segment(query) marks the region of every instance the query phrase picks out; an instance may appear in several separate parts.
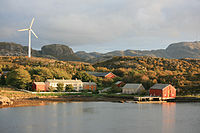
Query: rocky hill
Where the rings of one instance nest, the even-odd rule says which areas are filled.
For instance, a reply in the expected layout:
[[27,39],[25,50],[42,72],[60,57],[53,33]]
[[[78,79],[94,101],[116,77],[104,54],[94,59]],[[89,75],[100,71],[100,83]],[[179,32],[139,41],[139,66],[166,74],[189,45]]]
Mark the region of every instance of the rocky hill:
[[[130,49],[123,51],[113,51],[106,53],[102,53],[94,52],[88,53],[84,51],[79,51],[75,53],[74,53],[72,49],[65,45],[57,44],[46,45],[41,48],[41,50],[32,50],[32,56],[39,57],[43,57],[56,59],[66,61],[70,61],[68,60],[75,61],[81,61],[93,63],[96,62],[108,60],[115,56],[148,56],[153,57],[174,58],[178,59],[185,58],[195,58],[200,59],[200,42],[182,42],[178,43],[170,44],[166,49],[150,50],[128,50]],[[28,51],[26,46],[23,46],[19,44],[14,43],[0,42],[0,55],[3,56],[26,56]]]
[[175,43],[170,45],[166,48],[166,52],[169,57],[172,58],[200,58],[200,42],[181,42],[179,43]]
[[132,50],[118,51],[114,51],[103,54],[99,53],[93,53],[95,52],[90,53],[82,52],[84,51],[78,52],[75,53],[75,54],[87,62],[91,62],[102,61],[110,59],[114,56],[149,56],[154,57],[173,58],[179,59],[184,58],[195,58],[199,59],[200,57],[200,42],[182,42],[178,43],[170,44],[166,49],[150,50]]
[[[43,57],[55,59],[66,61],[70,60],[74,60],[78,61],[81,59],[75,55],[72,49],[65,45],[57,44],[49,44],[51,45],[46,45],[41,48],[41,50],[36,50],[32,49],[32,56],[39,57]],[[0,42],[0,56],[27,56],[28,47],[27,46],[23,46],[19,44],[13,43],[4,42]]]

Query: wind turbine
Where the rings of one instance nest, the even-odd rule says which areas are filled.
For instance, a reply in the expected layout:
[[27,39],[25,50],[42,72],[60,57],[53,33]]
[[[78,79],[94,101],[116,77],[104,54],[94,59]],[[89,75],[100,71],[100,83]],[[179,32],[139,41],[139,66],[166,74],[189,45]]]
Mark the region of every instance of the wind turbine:
[[32,29],[33,21],[34,23],[34,17],[31,22],[30,27],[27,29],[21,29],[17,31],[28,31],[29,33],[29,41],[28,52],[28,56],[30,59],[31,55],[31,32],[37,39],[38,37],[37,36]]

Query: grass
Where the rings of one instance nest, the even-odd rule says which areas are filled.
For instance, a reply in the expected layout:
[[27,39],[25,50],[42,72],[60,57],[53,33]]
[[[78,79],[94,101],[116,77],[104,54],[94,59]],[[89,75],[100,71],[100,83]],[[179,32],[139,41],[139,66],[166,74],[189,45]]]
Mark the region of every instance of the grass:
[[0,86],[0,90],[11,91],[16,91],[16,89],[11,87],[5,86]]
[[37,95],[33,94],[27,93],[21,91],[17,91],[16,89],[9,87],[0,87],[0,95],[5,96],[9,98],[19,98],[30,97],[34,97]]

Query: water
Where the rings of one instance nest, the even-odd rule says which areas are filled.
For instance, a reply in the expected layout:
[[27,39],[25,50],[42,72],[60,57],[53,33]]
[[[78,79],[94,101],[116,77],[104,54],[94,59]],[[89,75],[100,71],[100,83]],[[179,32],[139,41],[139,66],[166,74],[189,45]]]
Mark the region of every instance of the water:
[[138,104],[128,103],[124,104],[120,103],[100,102],[82,102],[78,103],[64,103],[52,104],[45,106],[23,107],[12,108],[8,108],[0,109],[0,133],[200,133],[200,103],[177,103],[155,104]]

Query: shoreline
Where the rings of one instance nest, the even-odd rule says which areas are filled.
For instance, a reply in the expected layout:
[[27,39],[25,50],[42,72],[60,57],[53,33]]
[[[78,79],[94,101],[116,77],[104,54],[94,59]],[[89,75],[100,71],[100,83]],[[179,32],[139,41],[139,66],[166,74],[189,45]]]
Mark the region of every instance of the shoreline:
[[58,102],[56,103],[65,102],[117,102],[121,103],[123,102],[122,99],[116,98],[110,98],[100,97],[84,96],[61,96],[63,97],[57,96],[53,96],[49,97],[49,96],[47,97],[36,97],[28,98],[13,100],[13,104],[11,105],[2,105],[1,104],[0,109],[2,108],[19,107],[36,106],[40,106],[47,105],[51,103]]
[[[88,96],[42,96],[38,97],[24,98],[21,99],[13,100],[12,99],[13,103],[12,105],[8,105],[0,106],[0,110],[2,108],[19,107],[36,106],[40,106],[49,105],[47,104],[58,102],[56,103],[65,102],[109,102],[126,103],[130,103],[127,101],[133,101],[135,100],[130,100],[130,98],[124,97],[112,97]],[[167,101],[168,102],[145,102],[144,100],[144,103],[142,102],[132,102],[135,103],[144,104],[145,103],[151,104],[158,103],[169,103],[173,102],[177,103],[186,102],[200,102],[200,98],[198,97],[177,97],[176,99]]]

